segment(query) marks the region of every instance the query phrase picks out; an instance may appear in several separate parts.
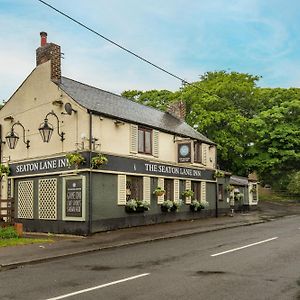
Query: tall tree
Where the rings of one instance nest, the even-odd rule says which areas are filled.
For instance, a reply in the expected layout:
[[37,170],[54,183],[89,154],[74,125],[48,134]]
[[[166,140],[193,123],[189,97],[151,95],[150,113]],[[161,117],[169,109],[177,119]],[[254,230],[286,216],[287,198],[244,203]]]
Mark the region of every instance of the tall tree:
[[169,103],[179,99],[185,100],[187,107],[187,114],[186,121],[200,132],[217,143],[218,152],[218,161],[220,168],[227,170],[239,175],[245,175],[254,170],[268,183],[275,183],[286,187],[288,183],[287,174],[300,169],[299,156],[300,146],[299,125],[300,111],[300,89],[295,88],[287,89],[258,88],[257,83],[261,77],[243,73],[220,71],[218,72],[209,72],[200,77],[200,80],[189,85],[176,92],[171,92],[166,90],[138,91],[125,91],[122,95],[140,103],[160,109],[165,110]]
[[[300,90],[290,89],[276,89],[275,105],[261,112],[251,120],[250,125],[254,142],[248,153],[248,159],[244,162],[252,169],[256,169],[264,180],[266,182],[276,183],[279,188],[286,188],[287,181],[282,179],[295,170],[300,170]],[[269,102],[272,102],[272,97],[269,97]],[[270,92],[274,95],[275,90]]]
[[174,93],[170,91],[166,90],[152,90],[148,91],[128,90],[130,91],[125,91],[121,94],[122,96],[142,104],[156,108],[160,110],[166,110],[167,107],[169,103],[176,100],[176,97],[179,97],[179,93]]
[[200,77],[200,81],[194,83],[185,87],[183,91],[183,99],[186,100],[189,113],[187,116],[187,122],[195,128],[217,143],[218,152],[218,162],[221,168],[235,173],[241,175],[246,175],[248,171],[247,167],[244,162],[248,147],[251,141],[248,134],[248,121],[257,111],[258,101],[254,96],[257,82],[260,77],[242,73],[221,71],[219,72],[209,72]]

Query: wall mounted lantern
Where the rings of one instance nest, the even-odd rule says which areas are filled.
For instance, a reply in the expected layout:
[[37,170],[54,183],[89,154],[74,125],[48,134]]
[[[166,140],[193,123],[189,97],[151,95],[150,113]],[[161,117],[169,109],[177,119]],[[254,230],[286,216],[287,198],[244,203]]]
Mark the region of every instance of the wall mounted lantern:
[[48,122],[48,116],[53,115],[55,118],[56,116],[57,124],[57,132],[60,137],[60,139],[62,142],[66,139],[64,137],[65,133],[64,132],[60,132],[58,116],[53,112],[55,111],[50,111],[52,112],[47,113],[43,123],[41,123],[39,127],[39,131],[41,135],[43,142],[47,142],[47,144],[50,140],[54,129],[52,124]]
[[11,131],[7,134],[5,138],[9,148],[11,149],[15,149],[16,146],[19,139],[19,138],[18,134],[14,131],[14,127],[17,125],[21,127],[22,127],[23,131],[23,141],[26,146],[27,150],[30,146],[30,141],[25,139],[25,129],[23,125],[18,121],[12,125]]

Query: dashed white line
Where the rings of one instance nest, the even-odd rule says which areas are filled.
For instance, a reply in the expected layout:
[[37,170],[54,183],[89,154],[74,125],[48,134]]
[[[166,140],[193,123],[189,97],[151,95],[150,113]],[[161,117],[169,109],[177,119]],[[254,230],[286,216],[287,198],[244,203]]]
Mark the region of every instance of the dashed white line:
[[88,292],[106,287],[124,282],[131,280],[137,279],[142,277],[150,275],[150,273],[143,273],[145,274],[141,274],[125,278],[115,281],[104,284],[89,288],[81,290],[71,293],[59,296],[53,298],[45,299],[48,300],[57,300],[62,299],[80,294]]
[[269,242],[273,240],[279,239],[278,238],[278,237],[275,237],[265,240],[250,244],[240,247],[229,250],[214,254],[210,255],[213,257],[221,255],[232,252],[244,249],[250,247],[264,243]]

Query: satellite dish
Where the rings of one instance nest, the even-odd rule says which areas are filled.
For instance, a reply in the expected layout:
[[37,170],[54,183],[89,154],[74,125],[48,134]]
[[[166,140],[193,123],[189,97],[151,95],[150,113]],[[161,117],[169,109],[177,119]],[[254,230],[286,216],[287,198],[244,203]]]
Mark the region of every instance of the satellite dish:
[[67,114],[70,115],[71,115],[73,111],[76,112],[77,112],[77,111],[73,109],[70,103],[65,103],[64,107]]

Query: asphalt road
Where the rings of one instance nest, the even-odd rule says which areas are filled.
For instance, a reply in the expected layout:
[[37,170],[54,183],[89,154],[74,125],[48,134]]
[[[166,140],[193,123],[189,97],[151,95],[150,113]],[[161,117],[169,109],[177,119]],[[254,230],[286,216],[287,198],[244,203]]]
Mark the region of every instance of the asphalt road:
[[130,246],[48,262],[0,272],[0,300],[13,299],[68,299],[72,300],[85,299],[118,299],[122,300],[131,299],[155,299],[159,300],[170,299],[236,299],[240,300],[247,299],[300,299],[300,216],[292,216],[266,223],[190,236]]

